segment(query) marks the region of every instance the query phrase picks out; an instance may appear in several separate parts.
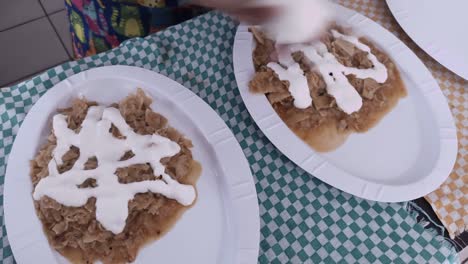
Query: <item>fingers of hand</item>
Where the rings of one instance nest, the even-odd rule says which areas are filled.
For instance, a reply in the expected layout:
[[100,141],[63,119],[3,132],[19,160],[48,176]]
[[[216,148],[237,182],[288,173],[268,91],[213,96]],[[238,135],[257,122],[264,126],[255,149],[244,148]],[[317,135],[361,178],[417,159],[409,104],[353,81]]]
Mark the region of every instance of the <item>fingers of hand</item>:
[[275,7],[240,7],[242,8],[226,9],[221,10],[241,21],[246,22],[252,24],[262,24],[272,19],[279,14],[280,10]]

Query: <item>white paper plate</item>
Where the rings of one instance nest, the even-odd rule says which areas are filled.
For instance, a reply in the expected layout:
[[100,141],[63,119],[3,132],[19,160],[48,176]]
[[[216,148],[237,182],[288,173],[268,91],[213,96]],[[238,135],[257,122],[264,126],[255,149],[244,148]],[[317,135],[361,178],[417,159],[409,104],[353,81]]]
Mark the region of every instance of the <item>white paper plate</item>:
[[452,0],[448,1],[434,0],[415,1],[401,0],[387,0],[387,3],[392,13],[398,22],[405,31],[420,47],[437,61],[450,70],[468,81],[468,36],[467,32],[468,22],[468,1],[464,0]]
[[229,129],[218,115],[196,95],[181,85],[157,73],[136,67],[120,66],[110,66],[90,70],[73,76],[59,83],[38,100],[25,119],[19,131],[9,158],[4,193],[5,222],[12,251],[18,263],[64,263],[68,262],[55,251],[50,248],[35,212],[31,195],[32,187],[29,175],[29,161],[34,157],[50,131],[50,121],[57,108],[68,106],[71,99],[80,95],[103,104],[108,104],[121,100],[138,87],[142,88],[155,99],[152,108],[166,116],[170,125],[187,135],[194,143],[193,153],[195,159],[202,164],[202,174],[197,184],[198,199],[194,207],[187,211],[171,231],[159,240],[150,244],[139,253],[135,263],[188,263],[257,263],[259,244],[259,212],[255,187],[249,165],[237,141]]
[[234,48],[234,68],[239,89],[248,110],[260,128],[276,147],[294,162],[312,175],[333,186],[357,196],[372,200],[393,202],[409,200],[420,197],[436,189],[447,177],[453,167],[457,152],[457,143],[456,130],[453,119],[445,98],[435,80],[424,65],[409,48],[393,35],[368,18],[346,8],[336,5],[339,24],[353,27],[357,35],[365,35],[379,45],[396,61],[408,90],[408,96],[400,101],[395,109],[388,114],[378,125],[365,134],[354,134],[349,137],[345,144],[333,152],[322,154],[315,152],[289,129],[276,113],[264,95],[249,93],[248,83],[252,78],[255,70],[252,61],[252,50],[255,45],[247,26],[240,26],[235,39]]

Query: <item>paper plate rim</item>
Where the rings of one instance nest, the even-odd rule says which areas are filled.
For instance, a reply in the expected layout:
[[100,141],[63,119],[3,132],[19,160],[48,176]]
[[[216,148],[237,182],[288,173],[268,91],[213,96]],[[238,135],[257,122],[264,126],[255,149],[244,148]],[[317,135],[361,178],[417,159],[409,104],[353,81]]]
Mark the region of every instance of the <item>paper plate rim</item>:
[[309,147],[288,128],[276,113],[264,95],[252,95],[248,89],[248,83],[255,72],[252,61],[252,35],[248,31],[248,25],[240,25],[237,31],[234,46],[234,70],[240,93],[249,112],[259,127],[267,137],[282,153],[307,172],[325,182],[337,188],[362,198],[384,202],[400,202],[415,199],[423,196],[438,188],[450,174],[456,160],[458,145],[455,124],[446,100],[438,84],[424,64],[418,58],[404,43],[378,24],[366,17],[356,12],[336,4],[334,5],[340,15],[346,14],[346,23],[353,27],[359,27],[368,31],[368,35],[377,34],[380,41],[385,43],[384,47],[390,47],[388,52],[394,59],[397,54],[400,64],[410,64],[414,66],[409,74],[413,76],[418,76],[417,83],[424,84],[419,87],[434,112],[435,119],[440,131],[440,153],[431,173],[418,181],[405,185],[395,185],[378,183],[365,180],[344,170],[328,162],[316,152]]
[[[13,254],[19,263],[23,263],[22,257],[29,246],[40,247],[42,251],[41,257],[46,257],[50,260],[57,260],[53,256],[53,250],[48,244],[42,229],[38,230],[23,230],[15,221],[15,210],[18,210],[18,203],[29,201],[32,205],[32,196],[26,197],[16,197],[13,185],[15,168],[8,165],[17,163],[21,158],[17,154],[24,137],[31,133],[26,129],[31,128],[32,121],[39,113],[35,111],[36,107],[46,103],[52,96],[68,94],[83,82],[97,78],[111,78],[116,75],[143,78],[147,78],[155,82],[163,82],[168,85],[161,86],[161,92],[172,100],[176,98],[184,103],[178,104],[183,112],[193,120],[201,124],[199,128],[216,155],[223,174],[223,179],[226,183],[234,212],[233,219],[229,219],[229,225],[235,225],[238,232],[232,235],[236,237],[234,263],[257,263],[259,251],[260,235],[260,216],[256,190],[254,181],[249,164],[237,140],[229,128],[213,109],[194,93],[182,85],[158,73],[138,67],[117,65],[119,66],[107,66],[95,68],[75,74],[60,82],[46,92],[34,105],[25,118],[18,132],[10,154],[5,176],[4,197],[5,225],[8,233],[8,237]],[[231,157],[231,161],[218,158],[227,154]],[[217,128],[213,131],[209,131],[207,127]],[[40,246],[34,243],[41,239]],[[28,181],[31,186],[28,174]],[[34,211],[33,216],[37,217]]]
[[[456,61],[454,54],[450,54],[437,39],[428,39],[423,33],[424,31],[416,24],[411,22],[411,18],[415,19],[413,15],[412,17],[405,8],[404,4],[407,0],[386,0],[388,6],[392,14],[395,18],[397,22],[407,34],[417,45],[438,62],[452,72],[464,79],[468,81],[468,52],[466,52],[465,65],[460,64],[460,61]],[[434,36],[434,31],[430,33]],[[458,54],[457,58],[461,58]],[[440,19],[436,19],[438,22]]]

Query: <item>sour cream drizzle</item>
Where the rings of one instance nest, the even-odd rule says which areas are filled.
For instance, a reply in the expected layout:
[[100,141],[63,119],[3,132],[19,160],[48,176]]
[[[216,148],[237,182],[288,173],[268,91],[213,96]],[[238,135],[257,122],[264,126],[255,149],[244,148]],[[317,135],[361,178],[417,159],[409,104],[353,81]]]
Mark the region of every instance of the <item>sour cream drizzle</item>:
[[309,92],[307,80],[299,64],[295,63],[291,64],[287,69],[276,63],[272,62],[267,65],[267,66],[276,72],[280,80],[287,80],[289,83],[289,91],[294,99],[294,106],[301,109],[304,109],[310,106],[312,102],[312,99]]
[[[167,138],[157,135],[138,135],[125,121],[117,108],[94,106],[89,109],[79,134],[67,127],[66,115],[58,114],[53,117],[53,128],[57,141],[57,145],[53,152],[53,159],[48,163],[49,176],[40,180],[33,193],[33,198],[37,200],[47,196],[66,206],[78,207],[84,205],[90,197],[96,197],[96,219],[108,230],[116,234],[123,232],[128,214],[128,203],[138,193],[151,192],[161,194],[168,198],[177,200],[181,204],[185,206],[190,205],[195,200],[196,194],[193,186],[181,184],[165,173],[165,167],[159,162],[162,158],[174,156],[180,151],[180,146]],[[150,163],[155,175],[161,175],[162,179],[121,184],[115,174],[117,168],[127,167],[136,164],[145,164]],[[56,166],[62,164],[62,157],[72,146],[79,147],[80,155],[72,169],[60,174]],[[84,170],[84,165],[90,157],[97,157],[98,168],[90,170]],[[95,179],[97,184],[96,188],[80,188],[76,187],[89,178]],[[113,124],[125,138],[117,139],[109,131]],[[134,153],[134,157],[124,161],[120,161],[121,157],[130,150]]]
[[[321,42],[313,44],[295,44],[291,45],[286,49],[290,57],[292,52],[302,51],[321,74],[327,86],[326,87],[328,93],[335,98],[338,107],[348,114],[359,111],[362,106],[362,98],[352,85],[349,82],[345,75],[354,74],[357,78],[362,79],[371,78],[379,83],[383,83],[387,80],[388,76],[387,68],[371,53],[371,48],[360,42],[357,37],[344,35],[333,29],[332,33],[335,38],[347,41],[355,45],[358,49],[368,52],[368,58],[372,63],[374,67],[367,69],[362,69],[347,67],[341,64],[332,53],[329,52],[325,44]],[[276,72],[281,80],[290,82],[289,90],[294,99],[294,105],[298,108],[306,108],[311,106],[312,101],[306,79],[302,72],[298,72],[298,64],[285,57],[284,50],[278,50],[278,56],[281,64],[285,64],[290,65],[286,70],[275,63],[270,63],[266,65]]]

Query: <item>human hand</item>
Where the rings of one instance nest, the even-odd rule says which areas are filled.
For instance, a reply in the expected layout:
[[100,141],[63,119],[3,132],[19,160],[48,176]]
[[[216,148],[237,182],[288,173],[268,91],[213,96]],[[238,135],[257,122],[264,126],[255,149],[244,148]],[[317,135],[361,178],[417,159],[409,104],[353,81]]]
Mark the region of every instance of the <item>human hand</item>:
[[329,24],[333,16],[329,3],[325,0],[296,0],[292,1],[282,0],[193,0],[194,3],[221,10],[237,19],[252,25],[260,25],[277,44],[287,44],[309,42],[317,39]]
[[244,22],[251,24],[264,24],[276,16],[280,11],[278,6],[274,5],[269,6],[265,5],[258,6],[254,5],[255,1],[249,0],[193,0],[192,3],[220,10],[224,12],[238,20]]

